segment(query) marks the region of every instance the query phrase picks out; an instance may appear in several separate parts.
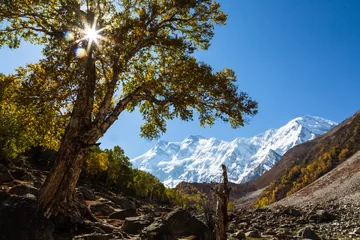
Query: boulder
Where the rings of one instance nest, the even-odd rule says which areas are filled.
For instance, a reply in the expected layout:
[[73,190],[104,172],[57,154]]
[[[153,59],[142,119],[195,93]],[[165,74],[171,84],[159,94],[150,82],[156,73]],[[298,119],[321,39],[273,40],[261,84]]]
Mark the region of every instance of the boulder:
[[309,227],[305,227],[305,228],[300,229],[298,232],[297,236],[300,237],[314,240],[318,240],[320,239],[319,237],[313,229]]
[[201,221],[192,215],[186,210],[179,208],[166,215],[163,221],[157,221],[152,224],[143,231],[142,235],[144,239],[150,236],[157,236],[153,239],[178,239],[184,237],[191,236],[195,236],[199,239],[212,239],[213,235],[211,230]]
[[130,217],[134,217],[138,216],[138,215],[135,209],[125,209],[123,210],[117,211],[113,213],[108,216],[108,219],[115,219],[124,220],[126,218]]
[[150,225],[153,221],[152,217],[148,215],[144,215],[142,216],[136,217],[132,217],[126,218],[123,225],[121,229],[125,232],[127,233],[134,234],[138,234],[146,227]]
[[23,240],[53,240],[54,224],[48,219],[44,217],[44,213],[39,206],[36,200],[24,197],[12,196],[11,198],[10,196],[4,201],[0,202],[0,240],[20,239]]
[[14,180],[13,176],[11,174],[8,170],[7,168],[2,165],[0,165],[0,183],[6,182],[10,182]]
[[109,205],[106,203],[98,203],[100,204],[95,204],[90,206],[90,209],[93,214],[100,216],[108,216],[115,212],[114,208],[113,208]]
[[166,214],[165,220],[167,227],[172,230],[171,231],[174,236],[183,236],[194,235],[200,238],[204,238],[207,239],[212,235],[212,231],[202,222],[193,216],[187,211],[183,209],[179,208],[177,209],[176,209],[172,212],[167,215]]
[[85,200],[95,201],[96,199],[95,193],[92,190],[82,186],[77,189],[82,193],[82,196],[83,194]]
[[119,200],[118,203],[121,207],[123,209],[136,209],[136,204],[132,201],[126,198],[123,198]]
[[37,195],[39,189],[29,184],[25,184],[21,185],[18,185],[14,187],[12,187],[9,191],[10,194],[14,194],[20,196],[28,194]]
[[145,228],[144,229],[141,233],[141,236],[140,234],[141,239],[146,239],[159,240],[168,239],[168,236],[171,235],[171,234],[165,225],[163,219],[158,219],[155,221],[150,225]]

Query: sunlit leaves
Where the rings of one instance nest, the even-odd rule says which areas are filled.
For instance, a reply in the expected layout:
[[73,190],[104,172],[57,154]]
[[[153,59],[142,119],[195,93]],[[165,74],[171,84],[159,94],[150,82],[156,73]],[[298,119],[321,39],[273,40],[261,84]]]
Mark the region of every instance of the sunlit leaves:
[[[21,39],[42,44],[44,58],[39,64],[35,64],[19,69],[17,77],[23,82],[23,87],[33,98],[32,104],[37,107],[45,100],[47,108],[53,108],[67,115],[73,108],[81,87],[94,84],[96,88],[86,93],[87,100],[78,104],[90,103],[89,109],[91,121],[84,132],[87,137],[83,139],[92,143],[102,136],[123,110],[133,111],[138,107],[145,121],[141,129],[141,135],[150,139],[156,138],[166,130],[166,121],[177,118],[187,121],[192,120],[197,115],[201,126],[213,125],[217,119],[230,123],[233,128],[244,125],[245,115],[256,115],[257,103],[237,89],[235,73],[229,69],[216,72],[208,65],[196,61],[192,54],[199,49],[207,50],[214,33],[214,28],[216,24],[225,25],[226,15],[221,11],[219,3],[211,0],[158,0],[154,1],[144,0],[135,1],[123,0],[118,1],[98,0],[87,1],[73,0],[39,0],[37,1],[9,1],[0,5],[0,46],[18,47]],[[83,38],[81,29],[97,21],[96,29],[102,29],[101,36],[108,39],[91,48],[91,54],[78,59],[73,51],[80,48],[85,48],[90,39]],[[93,61],[94,73],[89,74],[86,61]],[[71,37],[66,36],[65,32],[71,32]]]

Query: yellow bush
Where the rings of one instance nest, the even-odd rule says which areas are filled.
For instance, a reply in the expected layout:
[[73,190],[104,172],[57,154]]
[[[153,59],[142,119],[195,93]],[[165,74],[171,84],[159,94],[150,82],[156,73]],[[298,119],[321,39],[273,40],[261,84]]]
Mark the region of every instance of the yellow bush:
[[99,174],[107,170],[109,165],[108,154],[104,152],[91,152],[88,157],[86,161],[87,165],[87,172],[93,175]]

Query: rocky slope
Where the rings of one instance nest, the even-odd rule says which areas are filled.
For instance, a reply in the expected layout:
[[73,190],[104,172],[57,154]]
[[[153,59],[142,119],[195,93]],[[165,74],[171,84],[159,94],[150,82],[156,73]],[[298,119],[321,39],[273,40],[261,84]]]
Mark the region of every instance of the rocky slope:
[[[101,185],[88,183],[77,188],[77,197],[85,202],[95,219],[86,221],[83,225],[72,226],[65,228],[57,222],[56,226],[53,221],[43,217],[43,213],[39,207],[36,198],[38,190],[45,177],[46,172],[35,169],[15,168],[8,170],[0,165],[0,240],[67,240],[74,239],[83,240],[144,239],[155,240],[196,239],[213,240],[213,222],[205,217],[205,213],[191,208],[185,209],[160,206],[155,203],[137,199],[125,197]],[[263,209],[241,209],[230,213],[230,222],[228,230],[228,240],[241,239],[360,239],[360,201],[337,202],[333,201],[307,206],[273,206]],[[357,164],[358,158],[352,164]]]
[[259,189],[267,186],[272,182],[270,186],[266,189],[258,203],[268,202],[269,203],[275,202],[308,185],[335,168],[353,154],[360,150],[360,111],[359,111],[325,134],[311,141],[299,145],[288,151],[276,165],[262,176],[252,183]]
[[199,136],[191,136],[187,138],[182,142],[172,142],[160,141],[151,149],[144,154],[131,160],[133,167],[149,172],[157,177],[166,185],[170,187],[174,187],[179,183],[183,181],[190,182],[206,182],[217,181],[221,175],[221,164],[225,164],[228,168],[229,176],[229,180],[235,183],[242,183],[254,180],[273,167],[287,151],[296,145],[303,143],[325,133],[334,127],[337,123],[318,117],[306,116],[293,119],[281,128],[268,130],[264,133],[251,138],[238,138],[230,142],[223,141],[213,138],[206,138]]
[[314,182],[288,197],[281,200],[273,204],[272,206],[300,206],[315,205],[328,202],[337,202],[338,204],[356,202],[360,202],[360,151],[359,151],[348,159],[331,171]]

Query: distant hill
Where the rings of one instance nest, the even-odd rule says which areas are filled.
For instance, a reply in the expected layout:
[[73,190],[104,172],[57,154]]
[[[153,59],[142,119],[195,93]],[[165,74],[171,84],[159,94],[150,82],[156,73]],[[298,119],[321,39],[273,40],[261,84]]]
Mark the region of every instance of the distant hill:
[[314,182],[288,197],[277,202],[272,206],[291,206],[314,205],[320,204],[321,202],[336,201],[360,201],[360,150],[352,156],[332,170]]
[[270,186],[263,192],[257,202],[257,206],[263,206],[278,201],[310,184],[336,167],[349,157],[360,150],[360,110],[356,114],[349,118],[327,133],[308,142],[296,146],[287,152],[275,166],[255,181],[251,183],[258,189],[265,187],[271,182]]
[[[230,142],[223,141],[213,138],[205,138],[201,136],[191,136],[180,142],[172,142],[160,141],[151,149],[142,155],[131,160],[133,167],[149,172],[159,178],[167,187],[174,187],[181,182],[194,182],[201,183],[206,182],[219,181],[221,176],[221,164],[225,164],[228,168],[229,178],[230,182],[239,183],[248,182],[257,178],[273,167],[287,151],[297,145],[313,139],[318,136],[325,133],[338,124],[334,122],[319,117],[309,116],[294,118],[284,126],[278,129],[269,129],[265,133],[249,138],[238,138]],[[239,193],[244,191],[238,190]]]

